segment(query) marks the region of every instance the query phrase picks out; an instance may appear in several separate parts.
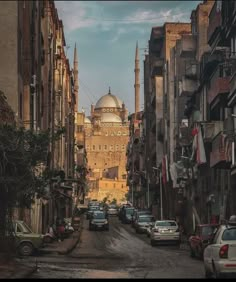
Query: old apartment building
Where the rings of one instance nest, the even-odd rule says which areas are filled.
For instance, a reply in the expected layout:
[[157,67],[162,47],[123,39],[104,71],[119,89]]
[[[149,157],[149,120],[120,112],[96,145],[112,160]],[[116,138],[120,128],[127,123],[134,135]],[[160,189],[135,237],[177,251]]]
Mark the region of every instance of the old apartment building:
[[235,212],[235,193],[234,189],[235,177],[234,167],[235,163],[235,86],[234,82],[235,66],[235,31],[233,27],[235,20],[235,1],[202,1],[190,15],[190,23],[166,23],[162,26],[152,28],[149,43],[149,54],[145,54],[144,67],[144,110],[142,115],[139,119],[139,129],[138,138],[145,148],[137,161],[140,165],[145,159],[145,166],[139,166],[139,170],[133,171],[128,164],[133,157],[132,153],[128,159],[127,169],[132,179],[138,175],[139,190],[135,189],[129,182],[129,191],[138,205],[147,206],[155,211],[158,218],[176,218],[184,225],[187,232],[191,232],[197,223],[216,222],[226,219]]
[[[0,73],[0,90],[5,94],[7,104],[12,108],[17,126],[23,126],[27,129],[31,129],[36,133],[47,130],[51,139],[46,160],[40,165],[41,173],[46,170],[51,175],[46,188],[47,193],[44,198],[36,199],[31,208],[16,216],[25,220],[36,232],[45,232],[48,224],[53,222],[57,216],[68,217],[72,212],[72,189],[78,189],[77,181],[73,182],[75,175],[74,167],[75,161],[75,118],[77,114],[78,78],[78,69],[72,70],[64,49],[66,45],[62,21],[59,19],[54,0],[46,0],[44,1],[0,1],[0,34],[2,39],[0,45],[0,58],[1,62]],[[63,172],[65,179],[57,178],[59,172]],[[74,68],[78,67],[75,61]]]

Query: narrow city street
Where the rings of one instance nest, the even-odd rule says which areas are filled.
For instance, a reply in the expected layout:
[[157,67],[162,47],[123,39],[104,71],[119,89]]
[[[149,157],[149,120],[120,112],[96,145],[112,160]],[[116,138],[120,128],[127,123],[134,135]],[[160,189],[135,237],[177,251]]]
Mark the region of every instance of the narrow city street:
[[190,258],[188,250],[173,246],[158,246],[152,247],[146,234],[136,234],[131,225],[122,224],[116,216],[110,219],[110,231],[88,231],[88,221],[85,219],[80,243],[77,246],[68,256],[50,255],[44,255],[36,258],[32,257],[24,260],[34,265],[37,260],[38,270],[29,278],[204,278],[204,273],[203,262],[197,259]]

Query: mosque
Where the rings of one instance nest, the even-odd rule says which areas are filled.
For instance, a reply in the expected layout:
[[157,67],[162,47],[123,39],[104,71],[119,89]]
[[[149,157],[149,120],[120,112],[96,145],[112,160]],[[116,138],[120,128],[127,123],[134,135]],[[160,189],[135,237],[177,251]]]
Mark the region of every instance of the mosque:
[[91,104],[91,112],[90,116],[86,117],[84,121],[85,137],[85,143],[87,155],[87,165],[89,172],[88,180],[89,192],[87,197],[91,199],[96,199],[100,201],[104,200],[105,197],[111,202],[114,198],[119,203],[125,200],[125,195],[128,191],[126,176],[127,175],[126,166],[126,150],[129,139],[129,129],[128,112],[123,102],[116,96],[112,94],[110,88],[109,89],[108,93],[101,97],[97,102],[95,106]]

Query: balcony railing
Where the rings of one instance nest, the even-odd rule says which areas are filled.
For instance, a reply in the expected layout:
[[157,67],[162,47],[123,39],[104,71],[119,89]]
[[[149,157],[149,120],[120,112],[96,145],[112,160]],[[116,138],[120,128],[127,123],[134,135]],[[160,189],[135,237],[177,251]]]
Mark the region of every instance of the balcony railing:
[[210,46],[211,45],[219,32],[220,31],[222,22],[221,11],[218,6],[218,5],[220,1],[215,1],[215,2],[210,13],[209,18],[209,22],[207,34],[208,38],[208,42]]
[[227,162],[227,158],[225,142],[225,135],[221,133],[220,133],[213,139],[212,144],[212,151],[210,154],[210,167],[221,168],[226,168]]
[[213,121],[209,123],[204,123],[202,124],[203,128],[203,138],[205,142],[212,142],[212,141],[216,135],[217,136],[222,130],[223,132],[223,126],[224,122],[222,121]]
[[196,37],[194,35],[190,34],[185,34],[181,36],[183,37],[182,38],[180,42],[180,56],[184,58],[190,57],[194,57],[194,56],[196,52]]
[[230,80],[229,85],[229,90],[230,92],[228,96],[229,106],[234,105],[236,100],[236,71],[235,71]]
[[211,82],[212,82],[212,86],[209,91],[208,94],[208,101],[210,105],[213,101],[214,101],[217,96],[224,94],[228,94],[230,89],[229,87],[229,83],[230,77],[220,77],[216,78],[213,78]]

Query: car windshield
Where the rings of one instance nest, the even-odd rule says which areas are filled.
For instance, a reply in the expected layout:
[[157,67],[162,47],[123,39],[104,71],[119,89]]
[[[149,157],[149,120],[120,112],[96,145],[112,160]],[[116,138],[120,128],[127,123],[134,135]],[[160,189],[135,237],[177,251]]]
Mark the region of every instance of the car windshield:
[[202,228],[202,234],[203,236],[207,236],[212,235],[214,230],[215,230],[215,226],[205,226],[203,227]]
[[227,241],[236,240],[236,228],[228,228],[230,229],[226,229],[223,234],[222,236],[222,240]]
[[103,213],[94,213],[93,218],[96,219],[105,219],[105,214]]
[[91,205],[90,210],[99,210],[99,206],[92,206]]
[[134,211],[134,209],[129,209],[129,208],[125,210],[126,214],[133,215]]
[[155,226],[172,227],[176,227],[177,226],[176,222],[170,221],[159,221],[155,223]]
[[138,220],[140,222],[154,222],[155,221],[154,217],[142,216],[144,217],[139,217]]
[[30,226],[26,225],[23,221],[23,223],[18,223],[16,224],[20,225],[21,229],[23,233],[32,233],[32,230],[28,227]]

